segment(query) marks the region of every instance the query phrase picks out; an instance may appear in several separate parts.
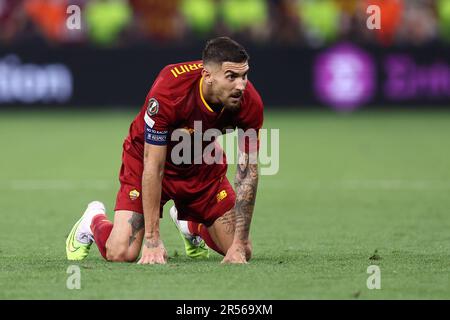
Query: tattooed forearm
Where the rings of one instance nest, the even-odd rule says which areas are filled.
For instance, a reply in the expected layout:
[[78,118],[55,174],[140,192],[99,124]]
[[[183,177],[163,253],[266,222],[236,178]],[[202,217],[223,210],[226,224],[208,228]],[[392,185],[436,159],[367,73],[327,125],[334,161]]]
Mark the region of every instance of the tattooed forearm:
[[246,241],[248,240],[251,221],[255,203],[258,183],[258,168],[256,163],[249,163],[249,158],[247,153],[241,153],[239,163],[237,170],[235,181],[236,194],[235,213],[236,220],[235,227],[235,232],[236,236],[239,240]]
[[129,246],[131,246],[136,239],[136,235],[142,230],[144,229],[144,218],[143,214],[140,214],[133,212],[131,217],[128,221],[128,222],[131,226],[132,232],[131,236],[129,238]]

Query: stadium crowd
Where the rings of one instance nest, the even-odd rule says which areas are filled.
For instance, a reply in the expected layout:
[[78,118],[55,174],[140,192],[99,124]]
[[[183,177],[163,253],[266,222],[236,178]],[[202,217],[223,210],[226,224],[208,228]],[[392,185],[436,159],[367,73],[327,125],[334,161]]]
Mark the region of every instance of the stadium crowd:
[[[205,39],[215,35],[228,35],[238,39],[257,44],[272,44],[320,47],[338,40],[349,39],[353,41],[383,46],[402,45],[422,45],[438,41],[450,44],[450,0],[444,0],[0,0],[0,45],[17,44],[28,42],[45,41],[52,45],[71,44],[88,44],[104,47],[125,46],[130,44],[146,42],[158,45],[187,42]],[[367,29],[366,21],[369,16],[365,9],[371,4],[380,5],[382,29],[375,32]],[[70,13],[66,12],[69,5],[78,5],[81,9],[81,30],[69,30],[66,26],[66,21]]]

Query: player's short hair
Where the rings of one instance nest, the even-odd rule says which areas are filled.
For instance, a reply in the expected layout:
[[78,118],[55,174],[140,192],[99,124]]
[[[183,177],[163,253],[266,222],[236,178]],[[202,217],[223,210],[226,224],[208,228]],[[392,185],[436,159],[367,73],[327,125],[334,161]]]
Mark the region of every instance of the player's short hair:
[[207,42],[202,55],[203,64],[206,64],[212,62],[220,64],[224,62],[230,62],[241,63],[249,60],[249,56],[244,47],[235,41],[228,37],[219,37],[212,39]]

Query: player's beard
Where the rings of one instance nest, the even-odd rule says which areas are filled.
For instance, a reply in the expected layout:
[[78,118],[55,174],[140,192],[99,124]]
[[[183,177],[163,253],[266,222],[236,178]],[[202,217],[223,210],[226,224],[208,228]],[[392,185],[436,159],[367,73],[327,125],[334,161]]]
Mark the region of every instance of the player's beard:
[[239,110],[241,105],[241,103],[239,102],[236,104],[229,104],[225,105],[225,106],[224,110],[225,109],[229,111],[235,112]]
[[[236,111],[240,109],[242,98],[243,93],[242,93],[238,96],[237,94],[233,94],[228,97],[229,103],[226,103],[224,108],[230,111]],[[236,101],[237,99],[237,103]],[[231,102],[232,101],[234,102]]]
[[[228,88],[224,88],[216,87],[213,86],[212,89],[213,95],[217,97],[220,102],[225,110],[226,110],[234,112],[239,110],[241,105],[242,99],[244,92],[238,91],[230,92]],[[234,99],[237,98],[239,99]]]

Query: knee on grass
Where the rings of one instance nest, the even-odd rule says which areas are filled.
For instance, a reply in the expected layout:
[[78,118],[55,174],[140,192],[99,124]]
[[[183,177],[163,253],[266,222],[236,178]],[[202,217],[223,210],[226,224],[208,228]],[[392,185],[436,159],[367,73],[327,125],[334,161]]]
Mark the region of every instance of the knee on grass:
[[134,262],[137,260],[139,253],[131,252],[127,248],[123,248],[111,247],[107,246],[106,257],[107,260],[111,262]]

